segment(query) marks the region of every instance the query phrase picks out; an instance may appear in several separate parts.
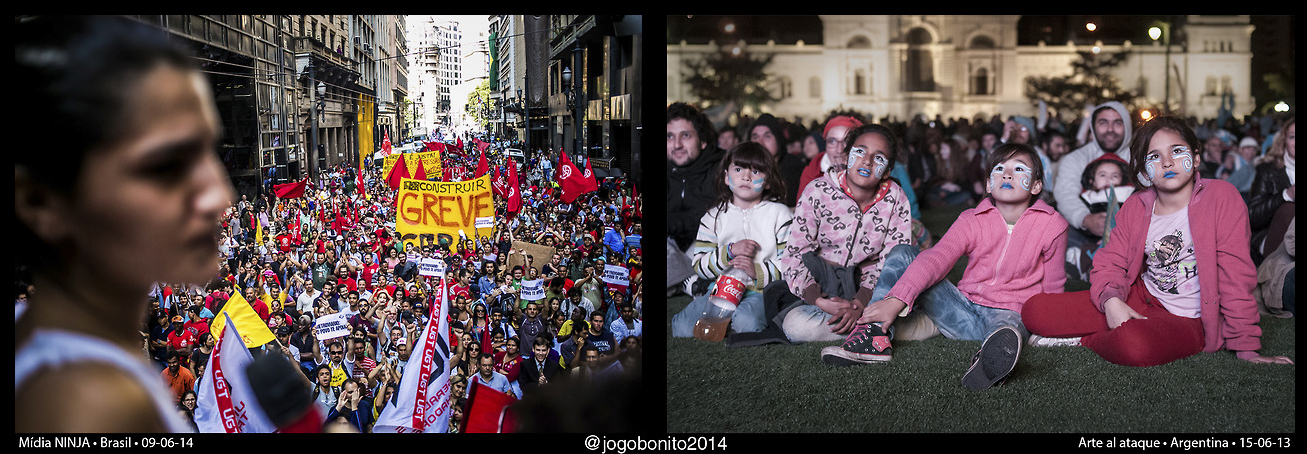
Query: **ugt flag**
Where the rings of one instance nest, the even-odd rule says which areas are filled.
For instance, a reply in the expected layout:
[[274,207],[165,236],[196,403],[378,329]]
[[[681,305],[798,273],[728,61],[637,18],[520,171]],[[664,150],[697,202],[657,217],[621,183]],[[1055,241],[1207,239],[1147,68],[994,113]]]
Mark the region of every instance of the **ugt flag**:
[[451,402],[450,371],[447,367],[450,355],[450,347],[446,337],[450,331],[448,320],[448,299],[445,291],[444,276],[438,276],[439,283],[434,288],[432,315],[411,352],[410,361],[405,367],[398,391],[398,399],[395,404],[385,406],[373,427],[373,433],[392,433],[447,432],[451,413]]
[[253,363],[253,358],[229,316],[224,313],[226,328],[209,357],[205,372],[197,392],[197,403],[194,416],[199,433],[271,433],[276,431],[276,427],[269,419],[257,401],[254,391],[247,378],[246,367]]

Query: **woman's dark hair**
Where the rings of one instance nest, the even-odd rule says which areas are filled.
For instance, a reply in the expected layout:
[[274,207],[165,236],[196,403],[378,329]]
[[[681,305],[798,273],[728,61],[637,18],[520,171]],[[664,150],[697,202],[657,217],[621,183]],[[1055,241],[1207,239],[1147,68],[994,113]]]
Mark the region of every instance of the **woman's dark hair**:
[[[1032,185],[1036,182],[1042,182],[1044,177],[1044,171],[1042,163],[1037,151],[1029,145],[1017,143],[1004,143],[995,148],[989,155],[986,161],[986,179],[990,178],[990,174],[994,167],[1020,154],[1025,155],[1032,169]],[[1040,198],[1036,195],[1032,195],[1028,204],[1032,205]],[[991,192],[988,197],[993,204],[993,196]],[[1043,188],[1041,192],[1049,190],[1051,188]]]
[[[42,16],[16,19],[15,67],[18,101],[28,112],[19,118],[18,148],[30,152],[13,154],[17,166],[25,167],[35,179],[53,189],[71,191],[80,174],[86,152],[121,139],[127,117],[124,113],[134,81],[161,64],[187,69],[197,68],[187,50],[169,42],[164,31],[122,17],[106,16]],[[35,152],[51,147],[50,139],[58,137],[58,152]]]
[[718,195],[716,206],[724,210],[733,198],[730,188],[726,185],[724,176],[734,164],[747,169],[757,170],[764,174],[766,182],[762,195],[764,200],[780,202],[785,193],[785,183],[780,174],[777,161],[764,146],[755,142],[743,142],[731,148],[723,157],[717,167],[715,184]]
[[1144,182],[1148,177],[1145,173],[1145,160],[1153,136],[1160,130],[1169,130],[1181,136],[1182,140],[1189,146],[1193,153],[1195,178],[1197,179],[1199,162],[1203,151],[1203,143],[1197,139],[1195,132],[1181,119],[1171,116],[1160,116],[1150,120],[1142,125],[1138,130],[1134,131],[1130,145],[1130,159],[1129,172],[1133,177],[1131,181],[1137,191],[1147,188]]
[[883,179],[888,179],[894,181],[902,187],[903,183],[892,177],[890,175],[897,164],[899,155],[901,152],[900,145],[896,136],[888,127],[878,124],[872,123],[868,123],[857,127],[847,133],[844,151],[845,156],[849,155],[856,139],[862,135],[872,133],[881,135],[887,142],[887,165]]
[[[196,68],[188,52],[168,41],[165,31],[116,16],[16,16],[15,21],[15,87],[16,105],[24,106],[25,112],[17,117],[16,149],[24,151],[12,154],[17,169],[21,169],[34,182],[57,194],[75,195],[87,154],[122,139],[128,131],[126,111],[135,81],[162,63],[187,70]],[[59,255],[42,242],[26,225],[14,217],[18,230],[16,264],[20,277],[37,264],[56,265]]]

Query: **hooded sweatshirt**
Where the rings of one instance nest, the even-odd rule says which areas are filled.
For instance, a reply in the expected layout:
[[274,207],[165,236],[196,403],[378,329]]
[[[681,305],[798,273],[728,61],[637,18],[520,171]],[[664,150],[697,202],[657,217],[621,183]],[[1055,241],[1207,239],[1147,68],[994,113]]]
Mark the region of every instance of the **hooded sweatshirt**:
[[1088,207],[1078,200],[1082,191],[1081,177],[1087,165],[1107,152],[1112,152],[1129,164],[1130,158],[1129,146],[1132,136],[1132,127],[1130,114],[1120,102],[1110,101],[1097,107],[1111,107],[1121,116],[1124,126],[1121,146],[1114,150],[1103,150],[1098,143],[1098,132],[1092,124],[1092,117],[1085,120],[1090,122],[1091,140],[1085,145],[1069,153],[1059,161],[1059,169],[1054,188],[1054,196],[1057,202],[1057,209],[1072,227],[1083,230],[1083,219],[1090,213]]

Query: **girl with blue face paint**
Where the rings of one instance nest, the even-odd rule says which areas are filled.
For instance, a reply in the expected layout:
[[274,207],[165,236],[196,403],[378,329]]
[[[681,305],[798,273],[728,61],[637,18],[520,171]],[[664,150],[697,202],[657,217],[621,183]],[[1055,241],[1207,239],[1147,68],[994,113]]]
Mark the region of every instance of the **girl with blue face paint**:
[[1016,221],[1034,201],[1043,190],[1042,164],[1037,155],[1014,147],[1000,148],[993,152],[989,161],[991,169],[987,184],[987,192],[992,203],[1003,215],[1008,224],[1014,225]]
[[1238,190],[1225,180],[1201,178],[1201,143],[1183,119],[1164,115],[1147,121],[1132,138],[1130,168],[1136,190],[1117,211],[1109,242],[1095,253],[1090,290],[1038,296],[1027,301],[1022,316],[1033,333],[1054,338],[1071,338],[1113,364],[1142,367],[1164,364],[1204,352],[1232,351],[1238,359],[1254,363],[1293,364],[1291,357],[1261,355],[1258,302],[1253,297],[1258,272],[1250,256],[1249,210]]
[[[741,269],[754,280],[754,286],[745,293],[732,316],[730,329],[737,333],[759,332],[767,325],[761,291],[764,286],[781,278],[780,255],[786,244],[793,212],[781,202],[785,189],[776,161],[765,147],[755,142],[743,142],[726,153],[718,167],[718,200],[700,220],[699,229],[693,249],[695,270],[698,279],[713,281],[730,268]],[[706,295],[698,296],[672,320],[674,338],[693,336],[693,328],[708,301],[707,295],[714,291],[710,288]]]

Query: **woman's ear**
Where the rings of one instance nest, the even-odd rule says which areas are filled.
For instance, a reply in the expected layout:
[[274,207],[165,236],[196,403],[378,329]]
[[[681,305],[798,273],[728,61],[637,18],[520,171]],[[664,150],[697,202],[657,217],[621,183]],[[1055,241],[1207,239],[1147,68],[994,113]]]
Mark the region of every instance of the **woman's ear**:
[[41,240],[49,244],[58,244],[66,240],[70,233],[68,226],[73,224],[64,216],[68,211],[68,199],[63,195],[56,192],[44,184],[37,181],[26,168],[15,166],[15,217]]

